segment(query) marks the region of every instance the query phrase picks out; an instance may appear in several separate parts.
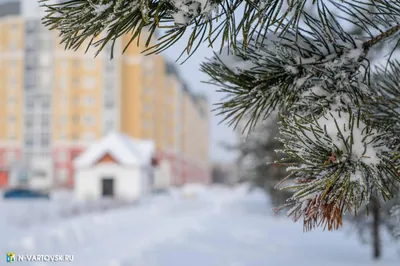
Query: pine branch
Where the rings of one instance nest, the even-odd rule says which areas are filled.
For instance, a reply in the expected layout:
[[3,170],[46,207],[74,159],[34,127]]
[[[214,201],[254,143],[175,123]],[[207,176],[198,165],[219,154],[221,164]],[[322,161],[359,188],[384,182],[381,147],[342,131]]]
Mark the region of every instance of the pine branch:
[[[362,206],[368,203],[372,194],[376,192],[382,195],[387,200],[394,196],[394,189],[400,180],[393,158],[396,154],[396,151],[388,152],[385,147],[385,143],[382,139],[386,132],[373,132],[370,127],[359,121],[360,116],[352,113],[351,109],[330,113],[334,121],[330,121],[329,116],[323,116],[315,120],[310,120],[297,116],[288,118],[282,117],[281,128],[282,140],[285,146],[285,157],[295,159],[302,166],[290,168],[290,175],[294,177],[297,185],[284,188],[294,190],[295,194],[289,199],[293,207],[287,214],[296,221],[303,216],[305,229],[309,230],[326,222],[329,230],[334,229],[341,225],[342,213],[347,212],[356,212]],[[325,212],[333,215],[330,220],[326,217]],[[334,215],[331,213],[335,208]]]
[[400,24],[397,25],[382,33],[378,35],[372,39],[364,43],[363,46],[364,50],[368,50],[373,46],[386,39],[390,37],[399,31],[400,31]]
[[363,107],[363,112],[368,114],[371,123],[375,126],[383,129],[388,132],[387,141],[389,147],[394,150],[400,152],[400,135],[397,133],[400,132],[400,62],[396,60],[389,63],[389,67],[377,67],[373,77],[373,81],[371,85],[371,89],[374,93],[375,97],[369,99]]
[[[190,56],[195,52],[201,43],[208,42],[210,46],[214,46],[219,41],[221,50],[227,42],[230,48],[246,50],[249,41],[263,42],[266,37],[265,32],[272,30],[283,34],[289,31],[297,31],[301,28],[299,23],[308,15],[305,9],[307,2],[319,10],[321,26],[327,33],[342,22],[346,21],[351,23],[368,33],[368,27],[381,31],[395,20],[399,21],[400,15],[400,4],[386,0],[371,0],[367,2],[342,0],[315,0],[311,1],[303,0],[296,1],[276,0],[272,1],[260,0],[150,0],[143,1],[135,0],[73,0],[51,5],[48,0],[39,0],[46,9],[47,14],[43,19],[44,24],[52,30],[58,30],[66,49],[77,49],[82,45],[97,48],[99,53],[109,41],[113,43],[124,34],[132,35],[128,46],[134,41],[138,42],[141,35],[150,28],[150,33],[145,42],[145,53],[149,54],[162,52],[178,42],[185,32],[190,32],[191,36],[184,51]],[[347,13],[348,17],[337,17],[329,10],[332,5],[337,9]],[[158,29],[169,29],[154,43],[150,42]],[[373,15],[377,19],[372,22],[367,16],[359,15],[366,12]],[[239,7],[243,7],[244,11],[241,18],[237,20]],[[378,11],[373,13],[367,10],[370,6],[374,6]],[[240,35],[244,41],[238,47],[237,42]],[[114,52],[112,44],[111,57]]]
[[[327,42],[321,28],[316,27],[320,22],[312,18],[308,18],[307,22],[312,31],[287,32],[285,35],[268,33],[268,39],[263,43],[249,42],[246,52],[238,52],[234,56],[234,50],[227,49],[201,65],[201,70],[211,77],[211,84],[217,85],[220,91],[227,93],[229,97],[216,108],[229,124],[236,126],[245,114],[250,114],[250,118],[246,129],[252,129],[259,118],[265,119],[272,112],[276,110],[282,111],[287,110],[304,113],[303,115],[321,113],[332,104],[351,103],[357,107],[369,96],[367,79],[369,68],[360,42],[347,35],[343,42]],[[362,73],[366,79],[359,79]],[[334,38],[338,33],[331,33]]]

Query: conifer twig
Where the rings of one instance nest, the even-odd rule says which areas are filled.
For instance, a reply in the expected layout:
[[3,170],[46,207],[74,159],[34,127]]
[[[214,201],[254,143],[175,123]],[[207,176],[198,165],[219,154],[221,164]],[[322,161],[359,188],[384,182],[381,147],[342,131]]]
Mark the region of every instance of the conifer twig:
[[400,29],[400,24],[397,25],[382,33],[376,36],[363,44],[364,51],[365,50],[369,50],[370,48],[378,43],[383,40],[393,35],[399,31]]

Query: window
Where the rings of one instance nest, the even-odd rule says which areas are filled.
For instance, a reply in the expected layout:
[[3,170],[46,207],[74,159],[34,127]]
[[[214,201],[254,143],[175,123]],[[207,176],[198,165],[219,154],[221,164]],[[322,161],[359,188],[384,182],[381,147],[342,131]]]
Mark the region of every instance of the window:
[[25,125],[27,129],[32,129],[33,125],[33,124],[32,120],[28,120],[28,118],[25,122]]
[[74,115],[72,118],[73,122],[75,123],[79,123],[79,116],[78,115]]
[[64,76],[63,75],[60,79],[60,83],[59,85],[61,89],[67,89],[68,85],[68,81],[66,77]]
[[32,114],[33,113],[27,113],[25,117],[24,116],[24,120],[27,122],[29,122],[33,123],[34,117]]
[[16,98],[14,97],[10,97],[9,96],[8,103],[10,106],[14,106],[16,103]]
[[34,108],[34,101],[30,99],[28,99],[26,103],[26,105],[27,111],[31,112]]
[[76,96],[74,98],[73,104],[74,102],[74,105],[79,105],[79,98],[80,97]]
[[86,96],[85,99],[85,104],[88,106],[92,106],[94,103],[94,97],[90,96]]
[[111,91],[115,90],[114,89],[114,81],[111,79],[107,79],[106,82],[106,90]]
[[25,143],[26,146],[28,147],[32,147],[33,145],[33,140],[30,136],[29,138],[26,138]]
[[34,169],[33,172],[33,176],[37,178],[45,178],[47,176],[46,171],[45,171],[41,169]]
[[114,128],[114,122],[111,120],[107,120],[105,123],[105,130],[104,128],[105,134],[106,134],[113,130]]
[[49,39],[45,38],[38,40],[39,45],[39,49],[43,51],[47,51],[51,49],[52,43],[53,42]]
[[28,70],[31,70],[35,68],[36,66],[37,60],[36,56],[32,55],[33,54],[28,54],[25,59],[25,65]]
[[26,28],[27,34],[32,34],[35,30],[35,24],[33,23],[26,23],[25,26],[26,24]]
[[144,71],[148,74],[152,74],[153,73],[154,63],[152,59],[153,58],[147,57],[149,58],[145,58],[144,66],[146,71]]
[[93,70],[95,66],[95,61],[93,59],[89,59],[85,61],[85,69],[88,70]]
[[13,40],[10,41],[10,45],[9,49],[12,51],[16,51],[17,49],[17,44],[16,40],[11,39]]
[[74,88],[77,88],[79,86],[79,82],[80,83],[78,78],[74,78],[73,80],[73,84]]
[[11,92],[15,90],[17,86],[15,84],[13,85],[10,84],[8,87],[10,93]]
[[106,72],[109,73],[113,71],[114,69],[114,65],[113,61],[107,61],[106,64]]
[[42,105],[42,112],[44,113],[48,113],[50,109],[50,102],[47,100],[45,100],[43,101],[41,107]]
[[91,89],[95,88],[96,83],[94,78],[92,78],[86,77],[83,82],[83,86],[87,89]]
[[90,140],[94,140],[95,138],[95,134],[91,132],[86,132],[84,135],[84,139],[90,141]]
[[42,118],[42,125],[45,129],[46,128],[49,126],[49,120],[46,116],[45,118]]
[[41,54],[39,58],[39,62],[40,66],[44,67],[48,67],[50,64],[51,60],[51,56],[48,54]]
[[60,104],[62,108],[66,108],[67,106],[67,97],[66,95],[62,95],[60,100]]
[[94,120],[95,120],[93,116],[89,115],[87,115],[86,117],[85,115],[84,122],[86,125],[90,125],[94,124]]
[[15,78],[14,77],[10,77],[9,82],[10,85],[13,86],[17,84],[15,83],[17,83]]
[[45,72],[47,71],[43,71],[40,76],[40,85],[43,87],[48,87],[50,85],[51,81],[51,75],[48,75],[50,74]]
[[149,87],[148,87],[144,89],[144,94],[148,95],[152,95],[153,91],[153,89]]
[[[35,38],[32,36],[27,36],[27,41],[25,43],[25,48],[27,52],[33,52],[35,50],[36,46],[36,38]],[[31,57],[30,55],[29,57]]]
[[142,124],[144,128],[148,129],[151,128],[151,122],[147,120],[143,121],[143,124]]
[[29,87],[35,87],[36,80],[36,76],[34,71],[27,71],[25,75],[26,75],[26,85]]
[[107,97],[105,100],[105,103],[104,104],[106,108],[113,108],[114,106],[114,101],[111,97]]
[[66,115],[62,115],[60,119],[60,123],[61,125],[65,125],[67,123],[67,119],[68,120]]
[[50,136],[47,134],[43,134],[42,136],[41,143],[42,147],[48,147],[50,143]]
[[45,110],[48,110],[50,107],[50,97],[44,97],[43,100],[42,104],[42,108]]
[[16,119],[16,117],[14,116],[10,116],[9,115],[8,120],[10,123],[14,123]]
[[152,106],[149,104],[144,103],[143,106],[143,110],[147,113],[152,111]]
[[60,68],[62,72],[65,72],[68,68],[68,61],[67,60],[63,60],[60,64]]
[[16,138],[15,134],[11,133],[10,133],[8,138],[10,139],[8,140],[15,140]]
[[13,69],[14,71],[17,66],[17,61],[15,60],[10,60],[9,64],[12,69]]
[[39,153],[41,157],[42,156],[43,158],[47,158],[51,156],[51,153],[44,151]]

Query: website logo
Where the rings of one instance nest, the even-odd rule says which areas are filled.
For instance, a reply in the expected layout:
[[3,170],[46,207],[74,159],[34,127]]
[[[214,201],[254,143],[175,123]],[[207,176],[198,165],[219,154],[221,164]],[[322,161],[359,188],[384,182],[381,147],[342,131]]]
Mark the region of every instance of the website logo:
[[15,262],[15,253],[6,253],[6,262]]

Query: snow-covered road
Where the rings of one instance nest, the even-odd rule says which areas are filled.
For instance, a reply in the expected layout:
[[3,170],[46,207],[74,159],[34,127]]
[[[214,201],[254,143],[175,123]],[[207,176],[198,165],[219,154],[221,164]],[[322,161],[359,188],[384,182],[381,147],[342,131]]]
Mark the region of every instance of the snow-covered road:
[[[94,213],[61,221],[57,219],[23,228],[4,219],[0,231],[0,250],[22,254],[74,254],[74,262],[67,265],[98,266],[226,266],[278,266],[282,265],[311,266],[365,266],[369,265],[398,266],[400,258],[394,249],[385,250],[384,259],[379,263],[371,263],[369,247],[359,245],[355,236],[348,237],[342,232],[315,232],[304,234],[300,224],[294,224],[286,218],[271,217],[271,211],[267,204],[264,194],[255,192],[248,195],[246,186],[232,189],[217,187],[210,189],[197,189],[197,196],[193,198],[182,197],[182,190],[174,190],[171,195],[161,195],[147,199],[138,205],[125,207],[104,213]],[[0,202],[0,209],[2,216],[10,202]],[[18,262],[18,265],[45,265],[37,262],[31,264]]]

